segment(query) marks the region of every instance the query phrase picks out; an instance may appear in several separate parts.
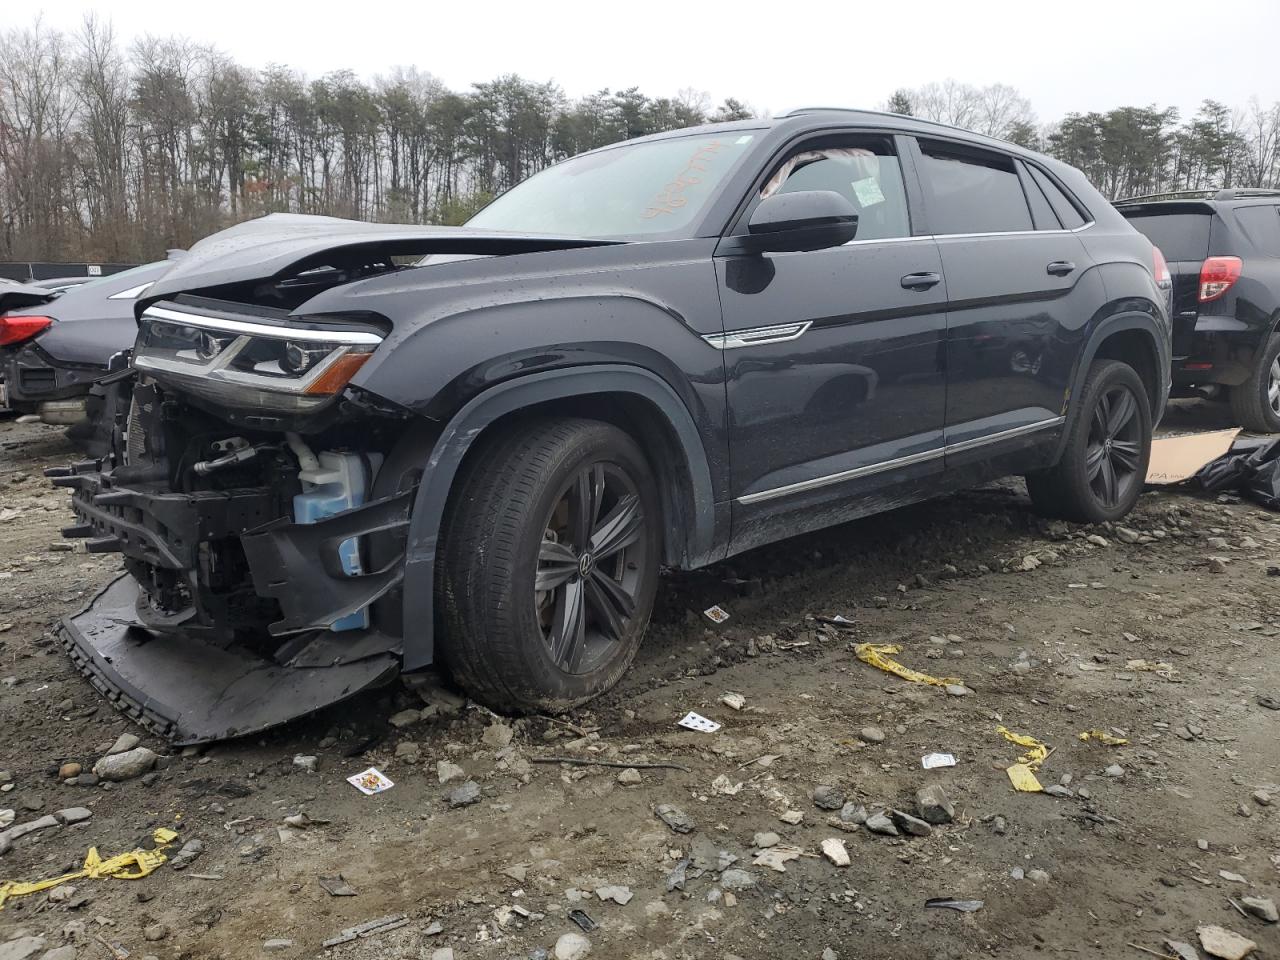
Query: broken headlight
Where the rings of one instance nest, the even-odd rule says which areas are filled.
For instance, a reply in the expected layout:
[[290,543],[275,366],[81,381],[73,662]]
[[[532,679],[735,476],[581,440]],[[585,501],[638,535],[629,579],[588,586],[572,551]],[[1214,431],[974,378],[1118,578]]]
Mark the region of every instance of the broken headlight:
[[341,391],[382,340],[382,334],[366,326],[290,317],[280,322],[157,304],[143,312],[133,358],[134,366],[193,394],[233,407],[296,413],[314,410]]

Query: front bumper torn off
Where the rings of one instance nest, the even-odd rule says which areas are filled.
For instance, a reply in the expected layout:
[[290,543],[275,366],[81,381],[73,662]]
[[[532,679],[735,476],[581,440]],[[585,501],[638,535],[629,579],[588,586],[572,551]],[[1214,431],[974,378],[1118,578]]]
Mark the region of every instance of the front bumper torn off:
[[[96,472],[89,462],[63,472],[54,482],[74,489],[73,504],[79,523],[64,533],[87,538],[94,552],[119,551],[134,564],[179,571],[193,583],[193,607],[170,616],[159,616],[134,576],[126,574],[108,585],[84,610],[61,621],[59,638],[77,666],[114,705],[148,728],[179,744],[205,742],[257,732],[325,707],[392,678],[399,669],[400,637],[372,629],[336,633],[325,628],[350,612],[369,605],[400,584],[403,577],[403,530],[407,528],[412,489],[311,523],[299,525],[284,518],[268,522],[265,497],[255,489],[186,495],[114,484],[109,473]],[[238,632],[233,643],[209,621],[213,605],[199,602],[201,543],[236,536],[243,548],[255,594],[277,602],[282,618],[273,623],[265,616],[251,639]],[[343,571],[336,547],[347,538],[380,537],[379,568],[355,577]]]

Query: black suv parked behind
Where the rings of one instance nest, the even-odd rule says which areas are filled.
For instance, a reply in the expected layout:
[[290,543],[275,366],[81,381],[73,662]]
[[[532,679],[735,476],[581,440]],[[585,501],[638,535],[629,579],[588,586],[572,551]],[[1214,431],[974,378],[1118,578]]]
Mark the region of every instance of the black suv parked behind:
[[197,243],[140,300],[132,412],[123,456],[64,474],[90,550],[121,550],[129,573],[65,625],[64,643],[98,685],[141,720],[182,742],[256,731],[438,658],[477,700],[504,710],[561,710],[608,689],[631,663],[648,621],[662,566],[694,568],[769,542],[998,477],[1023,473],[1039,510],[1083,521],[1115,520],[1130,510],[1144,483],[1152,424],[1165,406],[1170,365],[1166,275],[1159,253],[1072,168],[1006,143],[907,117],[826,109],[663,134],[598,150],[549,168],[501,196],[463,228],[414,227],[275,215]]
[[1188,395],[1197,390],[1214,395],[1226,388],[1234,417],[1246,429],[1263,432],[1280,432],[1280,236],[1280,190],[1226,189],[1163,194],[1121,200],[1115,205],[1131,224],[1159,247],[1167,258],[1173,281],[1173,386],[1177,393]]

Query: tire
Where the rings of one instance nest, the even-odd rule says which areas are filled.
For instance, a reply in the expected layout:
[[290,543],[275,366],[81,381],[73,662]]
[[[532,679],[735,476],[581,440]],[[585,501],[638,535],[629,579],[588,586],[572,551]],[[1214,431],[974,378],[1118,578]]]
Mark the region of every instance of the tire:
[[1271,433],[1280,432],[1280,335],[1273,335],[1266,343],[1255,368],[1245,382],[1229,390],[1229,399],[1233,416],[1240,426],[1252,432]]
[[1120,361],[1105,360],[1096,362],[1086,378],[1062,456],[1055,466],[1026,476],[1028,492],[1036,510],[1042,514],[1083,523],[1094,523],[1117,520],[1129,513],[1142,491],[1149,461],[1152,430],[1150,403],[1141,379],[1132,367]]
[[586,419],[552,419],[520,423],[485,441],[459,472],[444,528],[438,582],[443,629],[438,641],[442,660],[468,694],[492,709],[507,712],[556,712],[571,708],[608,690],[619,680],[635,656],[649,619],[658,582],[661,536],[661,507],[652,470],[634,439],[614,425]]

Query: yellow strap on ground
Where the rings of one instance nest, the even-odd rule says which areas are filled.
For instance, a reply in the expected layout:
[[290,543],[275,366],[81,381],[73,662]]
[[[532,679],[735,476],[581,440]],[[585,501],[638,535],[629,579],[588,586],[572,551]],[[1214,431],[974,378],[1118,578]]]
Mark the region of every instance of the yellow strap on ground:
[[1090,740],[1096,740],[1106,745],[1112,746],[1125,745],[1129,742],[1127,739],[1114,736],[1107,733],[1099,729],[1093,729],[1079,734],[1080,741],[1087,742]]
[[857,658],[868,664],[909,681],[937,686],[960,685],[964,682],[957,678],[937,678],[908,668],[892,659],[890,655],[900,653],[902,649],[901,645],[891,644],[860,643],[855,646],[854,651]]
[[46,890],[77,879],[114,878],[132,880],[146,877],[168,859],[163,851],[178,837],[174,831],[159,827],[152,835],[157,847],[152,850],[137,849],[103,860],[95,847],[90,847],[81,870],[57,877],[35,882],[5,881],[0,882],[0,910],[10,898],[25,896]]
[[1015,733],[1002,726],[998,726],[996,732],[1002,735],[1008,741],[1028,749],[1026,753],[1014,764],[1007,768],[1006,772],[1015,789],[1024,792],[1041,792],[1043,788],[1036,777],[1035,772],[1048,755],[1048,749],[1046,745],[1032,737]]

